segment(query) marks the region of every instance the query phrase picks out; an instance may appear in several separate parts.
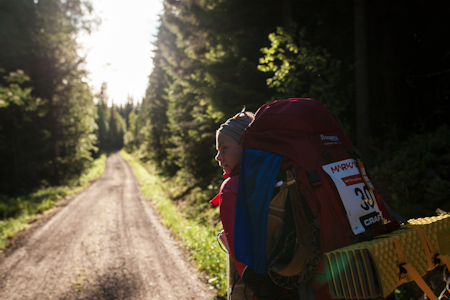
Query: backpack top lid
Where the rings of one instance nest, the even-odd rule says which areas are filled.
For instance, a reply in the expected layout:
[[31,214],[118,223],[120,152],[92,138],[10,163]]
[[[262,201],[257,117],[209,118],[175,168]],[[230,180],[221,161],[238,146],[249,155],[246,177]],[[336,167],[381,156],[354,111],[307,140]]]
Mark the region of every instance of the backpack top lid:
[[248,131],[257,132],[261,132],[269,130],[287,130],[298,131],[306,133],[315,133],[332,132],[338,130],[340,126],[328,110],[323,107],[320,103],[315,100],[307,98],[290,98],[285,100],[277,100],[263,105],[259,108],[251,125]]
[[246,130],[243,137],[243,148],[274,153],[282,156],[296,163],[304,168],[309,172],[316,170],[316,158],[324,151],[336,147],[344,147],[353,151],[353,145],[330,112],[318,102],[312,99],[304,98],[291,98],[286,100],[280,100],[264,104],[257,112],[253,121]]

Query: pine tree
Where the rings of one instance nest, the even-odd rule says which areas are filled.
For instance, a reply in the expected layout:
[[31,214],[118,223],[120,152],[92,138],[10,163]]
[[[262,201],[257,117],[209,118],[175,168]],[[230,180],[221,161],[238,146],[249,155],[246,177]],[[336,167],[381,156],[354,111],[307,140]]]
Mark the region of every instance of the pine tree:
[[109,123],[110,115],[110,108],[108,107],[108,103],[109,97],[107,93],[107,86],[106,82],[102,83],[100,92],[97,96],[98,102],[96,106],[97,108],[97,116],[96,120],[97,128],[96,132],[97,140],[97,146],[100,151],[108,151],[110,147],[108,143]]

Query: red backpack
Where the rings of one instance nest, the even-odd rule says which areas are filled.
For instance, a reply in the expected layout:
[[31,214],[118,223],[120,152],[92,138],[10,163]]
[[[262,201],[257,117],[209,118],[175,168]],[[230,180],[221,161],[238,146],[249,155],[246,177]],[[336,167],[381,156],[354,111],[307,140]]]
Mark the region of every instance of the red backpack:
[[[305,223],[300,225],[300,219],[307,220],[310,226],[310,235],[318,237],[314,244],[318,247],[317,260],[309,262],[309,272],[293,279],[288,277],[288,282],[282,280],[283,275],[268,271],[276,283],[287,288],[297,287],[312,279],[320,281],[321,273],[325,277],[323,253],[347,246],[353,243],[369,239],[373,236],[383,233],[386,229],[385,222],[389,223],[392,218],[366,174],[361,160],[349,139],[330,112],[314,99],[292,98],[265,104],[258,109],[254,120],[247,129],[243,137],[243,148],[274,153],[283,156],[281,171],[289,170],[295,177],[297,189],[290,189],[290,203],[292,207],[297,234],[296,244],[292,245],[294,253],[299,249],[300,232],[305,228]],[[282,240],[287,237],[282,235],[270,256],[270,260],[281,260],[276,257],[283,247],[287,247],[290,242]],[[285,267],[296,263],[295,255],[287,262],[284,256]],[[311,275],[311,267],[315,276]],[[299,219],[299,214],[305,214]],[[293,197],[294,192],[298,197]]]

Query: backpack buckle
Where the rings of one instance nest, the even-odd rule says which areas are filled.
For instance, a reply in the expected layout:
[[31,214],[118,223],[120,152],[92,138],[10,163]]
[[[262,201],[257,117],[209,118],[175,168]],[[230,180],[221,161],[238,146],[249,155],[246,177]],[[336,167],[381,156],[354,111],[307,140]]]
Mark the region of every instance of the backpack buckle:
[[317,171],[311,171],[313,172],[308,172],[308,177],[310,182],[313,187],[314,188],[318,188],[318,187],[322,186],[322,181]]

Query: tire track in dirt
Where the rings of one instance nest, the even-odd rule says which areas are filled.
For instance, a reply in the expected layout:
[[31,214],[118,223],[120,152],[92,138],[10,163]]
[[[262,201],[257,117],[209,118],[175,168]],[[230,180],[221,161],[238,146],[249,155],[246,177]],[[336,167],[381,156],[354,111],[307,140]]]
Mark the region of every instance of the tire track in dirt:
[[5,258],[0,264],[0,299],[215,299],[214,295],[206,283],[201,282],[186,262],[184,256],[166,228],[160,224],[159,217],[143,198],[140,193],[139,186],[128,164],[118,155],[113,155],[108,158],[104,174],[99,179],[56,214],[44,225],[33,233],[29,240]]

